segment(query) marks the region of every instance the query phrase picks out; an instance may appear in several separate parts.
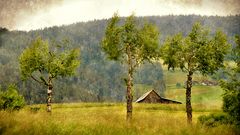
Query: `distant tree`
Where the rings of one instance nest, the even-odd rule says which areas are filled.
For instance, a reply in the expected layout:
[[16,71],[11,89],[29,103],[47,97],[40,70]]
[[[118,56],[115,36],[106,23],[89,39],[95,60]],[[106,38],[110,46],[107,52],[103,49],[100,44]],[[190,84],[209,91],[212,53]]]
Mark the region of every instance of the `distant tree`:
[[4,33],[8,32],[8,29],[3,27],[0,27],[0,35]]
[[3,40],[1,36],[3,34],[8,32],[8,30],[9,29],[5,28],[0,27],[0,48],[2,45],[2,41],[3,43],[2,39]]
[[159,33],[156,27],[152,24],[146,23],[142,26],[138,26],[136,21],[134,15],[129,16],[125,21],[125,23],[121,26],[118,25],[119,20],[119,16],[115,13],[114,15],[108,23],[105,33],[105,36],[102,41],[102,48],[103,50],[111,60],[119,61],[126,64],[128,67],[128,76],[126,80],[127,92],[127,97],[126,95],[127,103],[127,120],[130,120],[132,117],[132,102],[133,98],[132,94],[133,78],[133,74],[136,70],[139,65],[145,61],[151,61],[156,55],[156,51],[158,47],[159,41]]
[[4,91],[3,92],[0,88],[0,110],[10,110],[10,111],[14,110],[18,110],[24,107],[25,103],[24,97],[18,94],[18,91],[16,86],[11,84],[12,85],[9,85],[7,89]]
[[51,112],[52,93],[53,85],[52,80],[58,77],[62,77],[69,76],[74,74],[76,69],[79,65],[79,59],[78,61],[79,53],[79,49],[74,49],[67,51],[66,50],[56,51],[56,47],[53,51],[49,49],[49,45],[47,41],[42,40],[41,38],[37,38],[37,39],[33,41],[29,47],[25,49],[21,55],[19,60],[20,62],[20,69],[23,79],[31,78],[37,82],[48,87],[47,94],[47,112]]
[[236,125],[240,126],[240,37],[238,34],[235,39],[236,43],[236,47],[232,50],[233,61],[234,61],[236,65],[233,65],[235,66],[229,68],[228,70],[231,69],[228,72],[228,78],[224,80],[222,80],[220,84],[221,86],[225,91],[224,95],[223,96],[223,111],[227,112],[233,119]]
[[195,23],[192,28],[189,34],[184,38],[183,38],[181,34],[177,34],[172,37],[167,38],[164,44],[161,49],[162,59],[164,60],[164,64],[168,64],[168,69],[173,69],[178,67],[182,69],[183,71],[187,72],[186,95],[186,108],[188,124],[192,122],[192,114],[191,97],[192,79],[193,73],[198,72],[204,75],[212,74],[216,71],[223,66],[224,57],[228,50],[229,46],[226,35],[220,31],[216,32],[213,37],[210,36],[208,30],[202,27],[200,23]]
[[[141,66],[135,74],[134,77],[135,78],[137,79],[134,79],[134,83],[141,84],[149,85],[161,95],[159,96],[163,96],[164,98],[164,93],[166,89],[163,74],[162,66],[160,62],[154,62],[150,63],[146,63],[142,65]],[[138,96],[140,96],[139,94]]]

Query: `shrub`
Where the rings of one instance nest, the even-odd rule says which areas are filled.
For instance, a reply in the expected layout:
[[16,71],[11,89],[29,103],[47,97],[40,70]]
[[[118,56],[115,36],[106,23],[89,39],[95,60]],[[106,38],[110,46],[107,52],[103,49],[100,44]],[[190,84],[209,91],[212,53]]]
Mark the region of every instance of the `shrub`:
[[231,117],[228,114],[224,113],[213,113],[209,115],[200,115],[202,116],[198,117],[198,121],[202,124],[209,127],[215,127],[219,125],[226,124],[232,124],[232,120],[233,121]]
[[181,83],[177,82],[176,85],[177,88],[180,88],[181,87]]
[[[233,91],[229,92],[230,91],[229,89],[228,93],[226,89],[225,92],[223,96],[223,111],[227,113],[233,118],[236,125],[240,126],[240,91],[238,90]],[[240,86],[235,86],[238,87]]]
[[32,107],[30,108],[31,112],[35,113],[39,111],[40,109],[40,107]]
[[24,107],[25,104],[24,97],[18,94],[17,89],[18,88],[14,85],[9,85],[6,91],[5,92],[1,91],[0,92],[0,110],[18,110]]

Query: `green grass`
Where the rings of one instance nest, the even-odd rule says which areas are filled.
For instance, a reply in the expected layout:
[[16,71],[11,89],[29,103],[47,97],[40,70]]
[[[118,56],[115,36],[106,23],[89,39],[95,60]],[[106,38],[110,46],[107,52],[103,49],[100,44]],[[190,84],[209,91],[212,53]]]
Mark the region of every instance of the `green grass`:
[[[46,135],[50,134],[79,135],[128,135],[126,134],[133,135],[143,134],[150,135],[211,135],[231,135],[235,133],[231,126],[226,125],[213,128],[204,127],[197,122],[197,117],[203,114],[208,114],[214,111],[210,109],[205,110],[203,106],[194,105],[195,108],[202,109],[202,111],[193,111],[193,126],[188,126],[186,122],[185,105],[144,104],[134,104],[133,119],[130,125],[125,120],[126,111],[125,113],[125,104],[119,103],[74,103],[70,104],[53,104],[53,112],[50,114],[45,111],[45,105],[35,105],[26,107],[18,112],[11,112],[0,111],[0,134],[6,135],[10,135],[14,134],[19,135],[35,134]],[[32,112],[30,107],[40,107],[41,109],[37,112]],[[221,107],[216,110],[220,111]]]
[[[221,105],[223,90],[218,86],[193,86],[192,89],[192,103],[201,104],[210,104]],[[168,89],[165,94],[166,96],[167,97],[178,100],[182,102],[185,102],[185,88],[176,88],[176,86],[169,86]]]
[[[206,108],[204,109],[212,109],[221,108],[222,104],[222,98],[223,90],[218,86],[205,86],[197,85],[192,87],[192,98],[191,103],[192,101],[193,105],[201,106],[205,106]],[[184,87],[184,82],[186,81],[187,77],[187,73],[182,72],[180,69],[175,69],[175,71],[168,71],[166,66],[163,66],[164,76],[164,77],[166,84],[166,88],[165,97],[171,99],[179,101],[183,103],[185,103],[185,93],[186,91]],[[193,76],[193,81],[197,81],[199,82],[203,80],[211,80],[211,78],[207,76],[202,76],[202,75],[198,73],[194,73]],[[181,87],[177,87],[176,84],[179,83],[181,84]],[[199,109],[197,108],[196,108],[197,110]],[[207,107],[206,105],[207,103]]]
[[[164,74],[164,79],[168,87],[168,85],[176,85],[176,83],[180,83],[182,84],[186,81],[187,77],[187,72],[183,72],[182,70],[178,68],[173,71],[172,70],[168,71],[167,66],[168,65],[163,65],[163,60],[160,60],[160,62],[163,66],[162,67]],[[205,79],[210,80],[212,79],[208,76],[204,76],[197,72],[194,72],[193,76],[193,80],[196,81],[207,80]]]

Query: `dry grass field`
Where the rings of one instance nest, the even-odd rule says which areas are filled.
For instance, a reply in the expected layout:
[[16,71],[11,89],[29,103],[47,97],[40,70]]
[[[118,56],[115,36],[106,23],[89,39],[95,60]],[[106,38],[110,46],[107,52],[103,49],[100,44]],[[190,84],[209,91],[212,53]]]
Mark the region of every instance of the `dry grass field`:
[[[7,135],[26,135],[30,134],[51,135],[55,134],[58,135],[234,135],[233,128],[230,126],[225,125],[212,128],[202,126],[197,121],[198,116],[215,112],[221,111],[221,108],[205,109],[205,106],[193,105],[194,110],[193,115],[193,125],[191,126],[187,125],[185,113],[185,105],[147,104],[134,104],[133,119],[131,123],[127,123],[125,119],[125,104],[119,103],[72,103],[68,104],[53,104],[53,112],[50,114],[45,111],[45,105],[40,105],[28,106],[17,112],[8,112],[0,111],[0,134]],[[30,109],[38,106],[41,110],[35,111]]]

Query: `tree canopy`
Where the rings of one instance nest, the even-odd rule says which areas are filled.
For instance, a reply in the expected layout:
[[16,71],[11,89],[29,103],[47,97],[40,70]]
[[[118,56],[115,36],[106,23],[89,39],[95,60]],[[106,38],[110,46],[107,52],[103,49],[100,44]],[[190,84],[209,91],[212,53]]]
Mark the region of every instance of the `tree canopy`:
[[35,76],[33,76],[35,72],[39,72],[40,78],[42,80],[38,80],[41,82],[45,84],[46,82],[45,78],[43,77],[44,73],[48,73],[53,78],[55,78],[59,76],[63,77],[73,75],[75,72],[79,64],[79,60],[77,59],[79,56],[79,49],[74,49],[69,51],[65,50],[60,53],[59,54],[56,50],[54,51],[50,51],[48,42],[47,41],[43,41],[41,38],[37,38],[37,39],[33,41],[29,47],[22,53],[19,60],[20,60],[20,68],[22,76],[24,79],[33,77]]
[[[145,60],[151,61],[154,57],[159,44],[159,34],[158,30],[156,26],[150,23],[145,23],[142,27],[138,26],[137,21],[136,23],[136,19],[133,14],[127,18],[126,19],[125,24],[122,26],[118,26],[119,22],[119,18],[117,14],[115,13],[111,20],[108,24],[105,33],[105,37],[103,38],[102,45],[103,51],[107,53],[108,58],[112,59],[113,60],[124,62],[126,63],[126,56],[127,58],[129,54],[132,58],[134,63],[133,62],[133,67],[137,66]],[[130,50],[131,54],[128,53]]]
[[196,71],[200,72],[205,75],[209,74],[213,74],[216,71],[221,67],[223,67],[223,62],[225,54],[227,53],[230,46],[227,42],[227,37],[222,31],[218,31],[213,35],[215,36],[210,36],[209,30],[205,28],[199,23],[198,22],[193,25],[192,30],[188,35],[189,36],[183,37],[181,34],[177,34],[171,37],[167,38],[164,45],[161,49],[161,55],[164,61],[165,62],[163,63],[168,65],[168,69],[175,69],[173,68],[178,67],[180,68],[184,71],[190,71],[194,72]]

